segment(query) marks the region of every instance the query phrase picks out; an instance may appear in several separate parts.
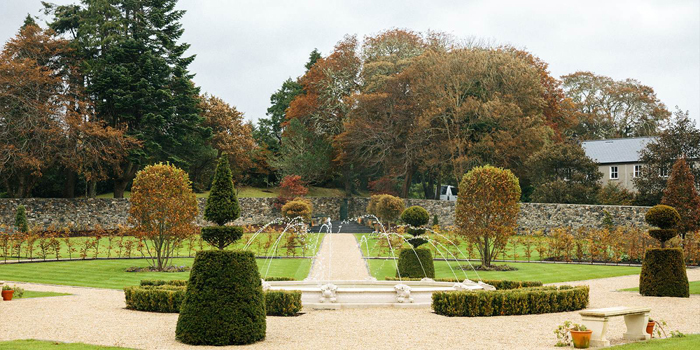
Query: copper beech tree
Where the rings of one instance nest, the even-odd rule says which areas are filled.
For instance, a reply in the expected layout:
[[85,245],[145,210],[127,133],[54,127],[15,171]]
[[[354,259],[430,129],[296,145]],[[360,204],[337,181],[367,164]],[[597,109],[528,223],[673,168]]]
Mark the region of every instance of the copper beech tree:
[[492,261],[506,246],[510,237],[515,233],[516,222],[519,214],[519,202],[521,191],[518,178],[509,170],[488,166],[476,167],[465,174],[459,186],[459,194],[456,206],[456,221],[460,234],[475,244],[480,254],[482,267],[490,267]]
[[174,254],[176,247],[185,239],[196,232],[194,221],[199,213],[195,195],[192,190],[190,181],[186,172],[172,165],[160,163],[148,166],[137,173],[132,188],[130,215],[130,221],[137,236],[145,238],[145,249],[149,256],[149,264],[158,271],[162,271],[167,266]]
[[674,164],[666,188],[663,193],[661,204],[670,206],[677,210],[680,215],[681,220],[677,228],[682,237],[685,237],[686,233],[696,231],[700,228],[700,198],[696,189],[694,176],[685,158],[680,158]]

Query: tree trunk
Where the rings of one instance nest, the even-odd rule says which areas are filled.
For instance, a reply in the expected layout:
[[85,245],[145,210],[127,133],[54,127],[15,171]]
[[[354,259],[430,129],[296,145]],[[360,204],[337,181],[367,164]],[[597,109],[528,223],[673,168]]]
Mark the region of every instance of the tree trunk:
[[96,190],[97,182],[95,181],[90,181],[88,184],[88,190],[87,197],[90,198],[96,198]]
[[402,198],[408,198],[408,193],[409,195],[410,188],[412,181],[413,172],[414,171],[410,170],[406,173],[404,180],[404,182],[402,188]]
[[66,168],[65,173],[66,178],[64,183],[63,196],[65,198],[74,198],[75,196],[75,191],[76,185],[77,175],[74,171],[67,169]]
[[435,191],[435,195],[434,199],[439,200],[440,198],[440,193],[442,185],[441,182],[441,175],[439,174],[438,173],[436,187]]
[[128,184],[128,180],[123,178],[118,178],[120,179],[115,179],[114,186],[114,192],[113,197],[116,198],[124,198],[124,194],[126,187]]

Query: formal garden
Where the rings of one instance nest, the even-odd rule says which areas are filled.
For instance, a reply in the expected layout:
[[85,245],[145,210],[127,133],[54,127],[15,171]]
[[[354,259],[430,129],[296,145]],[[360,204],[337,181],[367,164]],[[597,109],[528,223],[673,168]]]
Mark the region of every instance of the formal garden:
[[[291,198],[280,207],[281,221],[249,227],[231,225],[241,214],[227,158],[221,157],[203,214],[210,226],[198,227],[192,224],[199,211],[186,173],[170,164],[155,164],[138,173],[130,199],[129,227],[97,228],[88,236],[72,236],[69,229],[29,227],[25,206],[17,207],[14,225],[7,225],[1,235],[3,263],[0,269],[0,279],[10,281],[3,284],[3,296],[14,305],[25,300],[68,300],[84,293],[74,287],[91,287],[122,295],[119,309],[135,318],[141,313],[177,314],[173,328],[157,336],[181,345],[235,345],[257,343],[265,346],[270,329],[282,320],[290,326],[321,314],[366,309],[373,314],[426,310],[408,317],[446,317],[439,322],[461,324],[462,320],[529,315],[555,315],[557,325],[542,342],[560,346],[608,345],[604,332],[592,333],[597,321],[585,312],[606,312],[612,315],[640,316],[651,323],[643,330],[666,340],[647,343],[678,347],[695,344],[697,336],[687,335],[662,319],[652,321],[649,315],[664,314],[670,300],[639,299],[626,306],[629,296],[660,296],[697,299],[692,295],[700,293],[700,276],[689,282],[686,266],[694,273],[698,255],[697,232],[678,235],[684,219],[675,208],[662,204],[647,210],[646,220],[651,229],[611,226],[573,230],[566,228],[516,234],[520,189],[517,178],[510,171],[488,166],[474,168],[463,177],[456,209],[456,226],[443,226],[421,206],[406,207],[402,199],[388,195],[372,196],[365,215],[355,220],[374,229],[372,234],[339,234],[322,225],[319,232],[309,232],[314,206],[302,197]],[[591,288],[606,288],[598,282],[619,278],[630,281],[607,293],[604,304],[592,299]],[[20,340],[0,344],[10,348],[39,348],[53,344]],[[56,344],[57,348],[91,349],[90,344]],[[356,281],[351,284],[334,277],[346,270]],[[349,265],[361,260],[359,273]],[[683,169],[679,166],[672,175],[672,182]],[[351,237],[348,245],[339,237]]]

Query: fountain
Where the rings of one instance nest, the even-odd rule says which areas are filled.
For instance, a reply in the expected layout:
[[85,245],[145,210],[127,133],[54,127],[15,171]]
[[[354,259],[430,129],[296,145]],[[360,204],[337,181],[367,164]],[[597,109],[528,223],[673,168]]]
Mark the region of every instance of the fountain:
[[[307,310],[314,309],[364,308],[371,307],[423,308],[431,306],[432,292],[445,291],[478,290],[496,290],[493,286],[486,284],[481,281],[475,282],[467,278],[466,271],[462,270],[464,278],[459,278],[454,269],[448,264],[456,280],[463,282],[439,282],[429,278],[418,280],[403,280],[399,274],[397,281],[379,281],[369,275],[367,261],[362,257],[361,248],[363,241],[369,254],[369,244],[365,235],[360,241],[355,240],[353,248],[357,250],[357,259],[362,259],[362,267],[365,271],[363,278],[345,279],[334,278],[331,270],[333,257],[332,252],[333,236],[339,234],[345,220],[334,234],[331,223],[321,225],[314,244],[318,246],[318,237],[324,232],[324,242],[329,241],[316,253],[309,277],[302,281],[265,281],[266,271],[262,282],[264,290],[294,290],[301,291],[303,308]],[[296,218],[287,223],[282,233],[270,248],[273,254],[268,254],[267,259],[271,259],[283,235],[291,230],[306,235],[311,234],[301,218]],[[385,261],[393,261],[395,268],[397,263],[390,237],[400,237],[405,243],[407,239],[397,232],[388,232],[380,222],[380,230],[371,233],[381,239],[386,239],[392,256]],[[430,238],[426,238],[444,261],[457,260],[456,256],[440,242]],[[456,244],[437,232],[426,229],[431,234],[440,236],[457,249],[467,263],[471,265]],[[245,247],[249,247],[251,243],[270,223],[262,228],[251,237]],[[377,218],[370,214],[359,218],[372,218],[379,223]],[[342,264],[349,264],[354,262],[346,260]],[[479,274],[472,268],[477,278]]]

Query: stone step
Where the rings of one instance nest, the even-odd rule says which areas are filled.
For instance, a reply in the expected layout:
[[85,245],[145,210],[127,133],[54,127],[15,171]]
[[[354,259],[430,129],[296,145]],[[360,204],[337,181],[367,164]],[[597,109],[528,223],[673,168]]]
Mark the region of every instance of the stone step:
[[[359,225],[359,224],[355,222],[351,222],[341,223],[341,221],[332,221],[332,233],[372,233],[373,229],[369,227],[363,225]],[[318,225],[310,228],[310,232],[317,232],[321,229],[322,225]],[[325,226],[323,232],[325,232]]]

